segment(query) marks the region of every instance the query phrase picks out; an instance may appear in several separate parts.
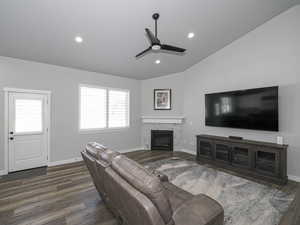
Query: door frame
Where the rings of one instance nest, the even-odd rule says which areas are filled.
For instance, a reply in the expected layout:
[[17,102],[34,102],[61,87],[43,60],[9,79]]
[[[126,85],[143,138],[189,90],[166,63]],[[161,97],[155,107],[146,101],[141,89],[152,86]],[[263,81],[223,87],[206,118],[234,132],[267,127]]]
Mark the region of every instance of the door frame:
[[5,87],[4,89],[3,87],[4,93],[4,170],[3,175],[4,175],[8,174],[8,170],[9,156],[8,152],[9,144],[9,139],[8,135],[9,131],[9,93],[16,93],[35,94],[47,95],[46,107],[48,112],[45,119],[46,123],[47,131],[47,164],[49,164],[50,160],[50,147],[51,121],[51,91],[45,90],[38,90],[24,89]]

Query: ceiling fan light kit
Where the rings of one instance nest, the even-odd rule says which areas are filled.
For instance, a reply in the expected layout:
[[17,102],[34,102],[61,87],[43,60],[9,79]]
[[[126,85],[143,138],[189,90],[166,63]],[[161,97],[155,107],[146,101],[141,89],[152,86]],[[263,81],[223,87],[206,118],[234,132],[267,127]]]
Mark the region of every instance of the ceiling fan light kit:
[[142,57],[143,56],[150,51],[156,51],[165,50],[167,54],[168,53],[183,53],[187,50],[182,48],[170,45],[165,44],[161,44],[161,43],[157,36],[157,22],[159,18],[160,14],[156,13],[152,15],[153,20],[154,18],[155,24],[155,36],[147,27],[145,30],[150,42],[150,47],[149,47],[143,51],[136,55],[136,58]]

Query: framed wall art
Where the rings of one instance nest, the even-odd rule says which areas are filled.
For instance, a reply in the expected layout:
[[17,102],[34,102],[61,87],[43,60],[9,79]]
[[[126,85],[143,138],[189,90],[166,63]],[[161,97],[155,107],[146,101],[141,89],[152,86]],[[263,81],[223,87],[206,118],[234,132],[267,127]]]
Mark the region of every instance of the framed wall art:
[[171,110],[171,89],[154,89],[154,110]]

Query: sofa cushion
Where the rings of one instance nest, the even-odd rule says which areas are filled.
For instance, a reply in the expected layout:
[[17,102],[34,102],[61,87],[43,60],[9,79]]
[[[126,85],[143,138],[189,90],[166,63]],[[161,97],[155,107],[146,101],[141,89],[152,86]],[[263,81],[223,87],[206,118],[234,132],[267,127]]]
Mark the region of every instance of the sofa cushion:
[[164,182],[162,183],[164,187],[170,203],[173,212],[175,212],[177,208],[178,208],[185,202],[191,199],[194,195],[180,188],[169,182]]
[[91,156],[97,159],[99,158],[99,152],[103,152],[107,150],[108,149],[104,146],[96,142],[91,142],[86,145],[86,152]]
[[113,159],[112,164],[112,168],[124,179],[138,190],[148,197],[153,203],[157,208],[161,216],[166,224],[172,224],[172,209],[169,202],[164,189],[158,177],[154,175],[139,164],[123,155],[118,155]]
[[157,208],[153,203],[146,195],[139,191],[116,172],[112,167],[108,167],[105,171],[105,188],[107,191],[108,200],[107,202],[112,211],[117,217],[121,218],[121,223],[117,224],[128,225],[166,225]]
[[96,187],[96,188],[100,195],[103,200],[104,187],[103,182],[103,181],[102,177],[99,177],[99,173],[97,173],[96,162],[96,160],[91,156],[85,152],[81,152],[82,157],[84,160],[87,167],[89,171],[93,181]]
[[174,211],[173,218],[176,225],[196,225],[194,224],[203,225],[223,225],[224,221],[224,211],[221,205],[217,202],[211,198],[203,194],[198,194],[200,195],[195,196],[182,204]]

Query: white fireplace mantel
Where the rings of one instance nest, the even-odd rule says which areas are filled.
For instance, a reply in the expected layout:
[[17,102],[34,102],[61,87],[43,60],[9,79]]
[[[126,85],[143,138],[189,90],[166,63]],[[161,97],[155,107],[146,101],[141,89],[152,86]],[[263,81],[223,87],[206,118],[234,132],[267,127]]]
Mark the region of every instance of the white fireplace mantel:
[[182,116],[142,116],[142,122],[144,123],[148,123],[165,124],[182,124],[184,121],[184,117]]

